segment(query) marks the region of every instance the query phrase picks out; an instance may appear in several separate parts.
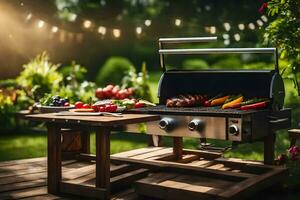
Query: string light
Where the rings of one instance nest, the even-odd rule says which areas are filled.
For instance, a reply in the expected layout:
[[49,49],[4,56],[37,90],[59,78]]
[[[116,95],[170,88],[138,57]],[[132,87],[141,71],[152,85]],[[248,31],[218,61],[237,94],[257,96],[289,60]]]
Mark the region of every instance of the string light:
[[268,18],[264,15],[262,15],[261,18],[264,22],[268,22]]
[[227,47],[230,43],[230,40],[229,39],[225,39],[227,40],[224,40],[224,43]]
[[148,19],[147,20],[146,19],[144,23],[148,28],[152,23],[152,21]]
[[142,27],[136,27],[136,32],[139,36],[142,32]]
[[72,22],[74,22],[76,20],[77,16],[75,13],[71,13],[70,12],[69,17],[68,19]]
[[92,23],[90,20],[85,20],[83,24],[83,27],[87,29],[91,27]]
[[234,33],[234,38],[236,41],[240,41],[240,39],[241,39],[239,34],[237,32],[235,35]]
[[244,30],[245,29],[245,25],[243,24],[238,24],[239,31],[240,30]]
[[249,29],[254,30],[255,28],[255,27],[254,23],[249,23],[248,26]]
[[106,27],[103,26],[99,26],[98,29],[98,33],[102,35],[105,35],[107,30],[106,31]]
[[177,26],[181,26],[182,21],[180,20],[182,19],[177,19],[179,18],[175,19],[175,25]]
[[26,16],[25,21],[29,21],[32,17],[32,13],[30,13]]
[[210,33],[212,34],[216,34],[216,27],[215,26],[211,26],[210,29]]
[[259,25],[257,26],[263,26],[263,21],[259,19],[255,22]]
[[37,27],[39,28],[43,28],[45,24],[45,22],[41,20],[40,19],[37,23]]
[[121,35],[121,30],[119,29],[113,29],[113,35],[115,38],[119,38]]
[[232,28],[231,27],[230,23],[226,22],[223,24],[223,25],[226,31],[228,31]]
[[222,35],[223,39],[228,40],[229,38],[229,34],[226,34],[226,33]]
[[53,26],[51,30],[53,33],[59,32],[58,31],[58,27],[57,26]]

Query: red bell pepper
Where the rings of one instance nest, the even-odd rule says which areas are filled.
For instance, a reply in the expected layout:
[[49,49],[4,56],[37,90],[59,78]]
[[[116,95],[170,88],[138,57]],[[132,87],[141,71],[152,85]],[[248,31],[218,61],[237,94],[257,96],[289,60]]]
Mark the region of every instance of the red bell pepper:
[[256,103],[243,106],[242,105],[240,109],[243,110],[248,110],[252,109],[263,108],[267,107],[267,101],[262,101],[264,102],[260,102]]

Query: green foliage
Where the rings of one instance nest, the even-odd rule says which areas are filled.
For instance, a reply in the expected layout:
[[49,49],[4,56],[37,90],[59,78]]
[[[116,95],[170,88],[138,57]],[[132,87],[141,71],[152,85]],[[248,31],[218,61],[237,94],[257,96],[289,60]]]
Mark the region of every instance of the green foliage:
[[288,65],[284,67],[289,70],[283,70],[288,74],[288,78],[293,79],[299,96],[300,94],[300,90],[298,81],[297,76],[300,70],[300,22],[300,2],[296,0],[272,0],[268,2],[268,14],[275,18],[268,26],[264,35],[265,43],[275,45],[280,51],[280,58],[287,61]]
[[110,57],[104,64],[101,68],[96,78],[96,83],[100,85],[103,85],[111,83],[115,84],[119,84],[125,74],[129,71],[135,70],[134,69],[133,65],[128,59],[121,57]]
[[150,87],[149,78],[147,70],[146,63],[143,63],[142,65],[141,72],[137,74],[135,70],[136,69],[131,70],[123,77],[122,82],[122,88],[124,88],[133,87],[135,92],[134,91],[134,96],[138,97],[136,98],[141,98],[147,100],[151,102],[153,101],[153,97],[152,96]]
[[241,60],[238,58],[234,56],[231,56],[227,57],[219,61],[218,61],[212,65],[212,68],[217,69],[234,69],[238,68],[238,69],[240,68],[242,64],[241,65]]
[[208,63],[204,60],[200,59],[188,59],[184,61],[183,64],[183,69],[208,69],[209,67]]
[[253,63],[245,64],[243,65],[243,69],[248,69],[250,70],[255,69],[259,70],[260,69],[272,69],[274,68],[274,64],[269,64],[262,62],[255,62],[257,63]]
[[70,64],[72,65],[62,67],[59,71],[61,72],[64,78],[64,84],[69,84],[73,85],[77,83],[75,82],[83,82],[85,78],[86,72],[87,74],[87,69],[84,67],[78,64],[74,61]]
[[44,52],[32,60],[27,64],[23,65],[24,69],[17,78],[17,83],[24,88],[28,96],[30,96],[33,100],[37,101],[44,96],[45,93],[50,93],[55,90],[57,90],[60,86],[60,84],[63,79],[62,75],[57,71],[59,65],[52,64],[49,60],[48,54]]
[[0,124],[1,128],[5,128],[10,127],[14,125],[14,114],[16,110],[16,108],[14,105],[12,100],[10,96],[0,93]]

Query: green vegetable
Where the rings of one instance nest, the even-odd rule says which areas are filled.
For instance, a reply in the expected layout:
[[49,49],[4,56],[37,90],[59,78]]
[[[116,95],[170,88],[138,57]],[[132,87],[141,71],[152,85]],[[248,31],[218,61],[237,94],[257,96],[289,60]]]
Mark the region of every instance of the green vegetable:
[[256,103],[265,101],[269,101],[269,99],[267,98],[253,98],[255,99],[251,99],[241,103],[241,106],[243,106]]

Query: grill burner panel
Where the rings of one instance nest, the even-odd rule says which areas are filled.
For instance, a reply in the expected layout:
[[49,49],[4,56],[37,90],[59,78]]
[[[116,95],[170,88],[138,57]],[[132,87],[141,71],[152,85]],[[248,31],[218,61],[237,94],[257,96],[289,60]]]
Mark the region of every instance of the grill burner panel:
[[167,107],[164,105],[157,105],[157,106],[141,108],[139,109],[132,109],[128,112],[133,113],[141,113],[156,114],[160,114],[185,115],[193,115],[212,116],[240,116],[257,113],[260,112],[268,112],[268,110],[251,110],[245,111],[234,109],[221,109],[221,107]]

